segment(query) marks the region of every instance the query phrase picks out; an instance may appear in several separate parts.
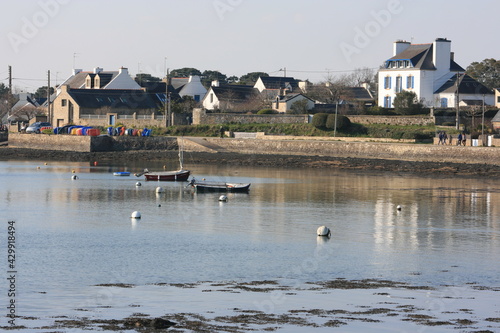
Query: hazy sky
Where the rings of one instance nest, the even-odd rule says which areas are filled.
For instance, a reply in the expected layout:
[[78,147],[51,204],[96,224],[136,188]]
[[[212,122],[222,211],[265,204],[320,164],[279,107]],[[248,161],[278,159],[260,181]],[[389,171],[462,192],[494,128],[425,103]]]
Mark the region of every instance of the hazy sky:
[[360,67],[376,68],[392,55],[392,43],[399,38],[418,43],[429,43],[439,36],[451,39],[456,61],[463,67],[486,58],[500,58],[500,44],[496,33],[500,4],[498,0],[465,1],[425,0],[417,1],[395,0],[358,0],[346,1],[324,0],[132,0],[0,0],[0,82],[7,84],[8,66],[12,66],[15,87],[30,91],[46,84],[47,70],[51,71],[52,83],[61,81],[70,75],[73,67],[90,70],[98,66],[110,71],[126,66],[132,74],[141,72],[163,77],[166,68],[196,67],[200,70],[217,70],[229,76],[240,76],[249,72],[262,71],[274,75],[287,75],[316,82]]

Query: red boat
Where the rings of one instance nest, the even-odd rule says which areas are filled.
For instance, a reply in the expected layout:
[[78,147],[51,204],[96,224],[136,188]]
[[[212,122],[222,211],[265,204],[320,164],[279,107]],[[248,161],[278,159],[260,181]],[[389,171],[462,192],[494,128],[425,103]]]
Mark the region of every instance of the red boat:
[[137,178],[138,177],[144,174],[147,181],[187,181],[190,175],[190,170],[183,170],[183,151],[182,146],[179,150],[179,159],[180,169],[175,171],[168,171],[150,172],[146,168],[143,173],[136,174]]
[[149,172],[144,174],[147,181],[187,181],[190,175],[190,171],[181,169],[182,170],[172,171],[153,172],[149,173]]

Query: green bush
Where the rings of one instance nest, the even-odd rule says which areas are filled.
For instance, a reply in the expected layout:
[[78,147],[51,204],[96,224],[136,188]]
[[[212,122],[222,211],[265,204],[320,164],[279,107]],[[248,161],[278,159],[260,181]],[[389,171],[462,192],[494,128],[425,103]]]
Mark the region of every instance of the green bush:
[[257,112],[258,115],[265,114],[273,114],[278,113],[275,110],[271,109],[267,108],[269,109],[262,109]]
[[328,129],[333,129],[342,130],[346,130],[350,127],[351,123],[351,122],[348,117],[347,117],[343,115],[337,115],[337,123],[335,127],[335,114],[329,114],[327,118],[326,125],[325,127]]
[[328,114],[324,113],[318,113],[314,115],[312,119],[312,125],[317,128],[320,129],[325,129],[328,116]]

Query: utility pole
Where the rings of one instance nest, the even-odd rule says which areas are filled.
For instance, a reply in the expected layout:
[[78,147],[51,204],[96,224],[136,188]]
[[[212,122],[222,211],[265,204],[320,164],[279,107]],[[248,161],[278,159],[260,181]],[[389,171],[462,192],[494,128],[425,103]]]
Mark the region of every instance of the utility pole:
[[459,105],[459,89],[460,73],[457,73],[456,88],[456,129],[459,130],[460,130],[460,124]]
[[47,121],[52,124],[51,106],[50,99],[50,70],[48,70],[47,75],[48,75],[47,90],[47,113],[48,119]]
[[166,69],[165,88],[165,106],[164,104],[165,109],[166,125],[168,128],[171,124],[170,113],[170,101],[168,89],[169,81],[169,77],[168,79],[169,73],[168,68]]
[[484,123],[485,107],[485,94],[483,94],[482,97],[483,97],[482,102],[482,134],[483,146],[484,144]]
[[9,79],[9,93],[12,94],[12,66],[9,65],[8,67]]

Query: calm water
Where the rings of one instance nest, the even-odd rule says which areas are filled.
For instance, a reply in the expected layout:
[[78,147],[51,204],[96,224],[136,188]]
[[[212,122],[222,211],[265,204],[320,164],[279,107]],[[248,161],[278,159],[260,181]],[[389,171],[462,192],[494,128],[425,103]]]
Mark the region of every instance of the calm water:
[[[436,179],[394,175],[379,176],[321,170],[297,170],[211,167],[187,165],[197,178],[252,183],[250,194],[228,194],[229,202],[218,203],[218,194],[197,194],[185,189],[185,183],[146,182],[141,178],[112,176],[113,171],[139,171],[146,166],[136,163],[129,167],[121,165],[91,166],[85,163],[57,163],[0,161],[0,209],[3,221],[0,242],[6,258],[7,221],[16,220],[18,289],[26,311],[50,312],[51,307],[83,299],[86,288],[103,283],[127,283],[137,285],[207,281],[282,279],[301,282],[345,278],[349,279],[380,278],[434,286],[476,284],[499,287],[500,278],[498,261],[500,249],[500,180]],[[314,231],[323,224],[333,230],[330,240],[317,238]],[[141,211],[142,219],[134,222],[130,217],[132,211]],[[166,193],[156,194],[155,188],[161,184]],[[73,169],[80,179],[71,180]],[[5,258],[0,266],[7,272]]]

